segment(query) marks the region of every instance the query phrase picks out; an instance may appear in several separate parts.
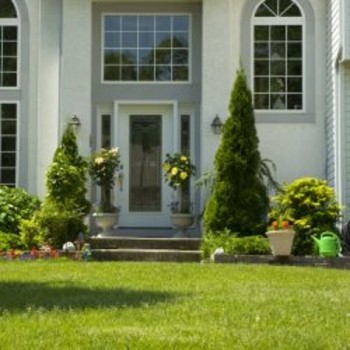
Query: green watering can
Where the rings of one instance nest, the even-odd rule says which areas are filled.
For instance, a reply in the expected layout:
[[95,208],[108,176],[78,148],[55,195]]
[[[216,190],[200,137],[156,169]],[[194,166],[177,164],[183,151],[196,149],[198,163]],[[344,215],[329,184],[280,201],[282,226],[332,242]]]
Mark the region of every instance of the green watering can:
[[325,257],[336,257],[340,251],[341,245],[340,241],[338,236],[332,232],[326,232],[322,233],[319,240],[315,235],[311,235],[311,236],[316,243],[319,249],[319,252],[320,256]]

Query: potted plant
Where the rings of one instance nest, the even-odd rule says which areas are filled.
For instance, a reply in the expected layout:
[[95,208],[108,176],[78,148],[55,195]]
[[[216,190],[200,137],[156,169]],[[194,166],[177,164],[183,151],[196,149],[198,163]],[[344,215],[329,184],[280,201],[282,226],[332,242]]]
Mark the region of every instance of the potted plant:
[[166,154],[166,159],[163,164],[163,168],[165,172],[165,180],[173,191],[173,199],[170,205],[171,213],[170,218],[171,224],[179,229],[177,236],[184,236],[186,228],[192,225],[194,221],[194,216],[192,212],[192,204],[190,200],[190,177],[194,175],[196,168],[191,162],[190,157],[176,152],[174,155]]
[[89,164],[89,173],[93,182],[101,187],[101,201],[97,211],[93,215],[95,218],[96,223],[102,230],[100,237],[113,235],[112,228],[119,222],[119,213],[120,209],[113,204],[112,199],[112,191],[116,183],[117,174],[122,168],[119,149],[115,148],[109,149],[103,148],[92,155]]
[[273,219],[266,233],[269,241],[272,253],[275,256],[289,256],[291,253],[295,232],[288,219],[282,217],[276,218],[278,219]]

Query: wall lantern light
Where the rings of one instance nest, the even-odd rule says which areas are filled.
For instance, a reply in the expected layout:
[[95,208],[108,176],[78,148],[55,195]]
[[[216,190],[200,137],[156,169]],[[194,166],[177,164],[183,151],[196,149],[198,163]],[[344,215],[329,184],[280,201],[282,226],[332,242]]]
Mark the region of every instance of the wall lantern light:
[[70,119],[69,123],[70,127],[71,125],[73,129],[76,133],[77,132],[81,125],[80,119],[76,116],[78,115],[72,115],[74,116]]
[[222,133],[223,124],[221,120],[218,115],[216,115],[211,124],[211,126],[212,130],[215,135],[218,135]]

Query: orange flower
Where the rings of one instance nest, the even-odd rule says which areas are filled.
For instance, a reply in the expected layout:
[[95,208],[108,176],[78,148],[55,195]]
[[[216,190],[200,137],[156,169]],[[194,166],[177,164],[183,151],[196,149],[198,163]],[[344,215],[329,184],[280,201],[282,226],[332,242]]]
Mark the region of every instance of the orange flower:
[[280,227],[277,226],[279,226],[277,221],[273,221],[271,224],[272,228],[275,230],[276,230]]
[[288,229],[289,227],[289,222],[286,220],[285,219],[282,223],[282,228],[284,229]]

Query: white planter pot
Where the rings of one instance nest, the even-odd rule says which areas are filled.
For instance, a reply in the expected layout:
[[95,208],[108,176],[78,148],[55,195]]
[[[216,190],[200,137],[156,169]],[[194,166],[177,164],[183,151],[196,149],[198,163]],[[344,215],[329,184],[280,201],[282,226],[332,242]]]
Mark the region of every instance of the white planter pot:
[[173,226],[178,229],[177,234],[176,232],[175,237],[187,237],[188,235],[186,232],[187,228],[191,226],[194,222],[194,215],[190,214],[175,213],[170,215],[170,221]]
[[289,256],[291,253],[291,251],[295,234],[295,230],[277,230],[275,231],[270,231],[266,232],[270,245],[272,253],[275,256]]
[[110,237],[114,235],[114,233],[113,229],[118,227],[116,227],[119,221],[119,213],[94,213],[93,216],[95,220],[96,225],[103,231],[98,234],[98,237]]

